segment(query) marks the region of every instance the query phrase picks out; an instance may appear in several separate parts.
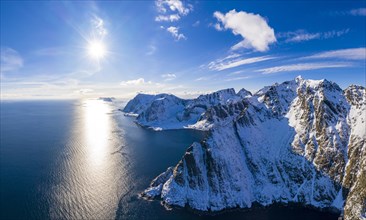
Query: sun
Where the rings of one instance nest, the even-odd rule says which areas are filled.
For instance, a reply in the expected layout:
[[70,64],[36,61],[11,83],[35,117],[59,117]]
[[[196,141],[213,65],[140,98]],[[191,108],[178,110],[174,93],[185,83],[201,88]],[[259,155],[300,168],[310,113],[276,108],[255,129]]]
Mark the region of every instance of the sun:
[[90,41],[87,47],[88,53],[88,54],[91,58],[99,60],[105,57],[107,50],[106,52],[106,48],[103,42],[101,41],[93,40],[95,41]]

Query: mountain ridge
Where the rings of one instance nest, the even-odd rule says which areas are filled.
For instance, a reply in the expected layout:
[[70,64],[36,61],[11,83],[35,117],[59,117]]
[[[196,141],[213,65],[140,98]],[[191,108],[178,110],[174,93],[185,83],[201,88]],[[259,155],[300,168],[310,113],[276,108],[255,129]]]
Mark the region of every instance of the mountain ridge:
[[231,90],[221,90],[217,93],[200,96],[196,99],[185,100],[168,96],[163,97],[169,101],[149,106],[136,117],[136,123],[156,130],[176,128],[190,128],[210,131],[208,137],[200,143],[194,143],[187,150],[182,159],[174,168],[170,168],[151,183],[150,187],[142,194],[147,197],[160,197],[168,205],[189,206],[195,209],[217,211],[229,208],[250,208],[255,201],[263,206],[278,202],[284,203],[295,202],[321,208],[331,207],[344,211],[345,219],[364,219],[366,206],[365,171],[366,149],[365,144],[366,92],[363,86],[350,86],[343,90],[336,84],[327,80],[307,80],[297,77],[293,80],[265,87],[254,94],[247,93],[243,96]]

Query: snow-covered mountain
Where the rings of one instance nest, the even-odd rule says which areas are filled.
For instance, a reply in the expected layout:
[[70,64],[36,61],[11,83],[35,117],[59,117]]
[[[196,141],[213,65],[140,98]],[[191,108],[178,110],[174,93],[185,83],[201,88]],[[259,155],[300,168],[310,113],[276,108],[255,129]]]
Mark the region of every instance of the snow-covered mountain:
[[202,114],[212,107],[219,105],[225,105],[230,103],[234,103],[241,100],[245,96],[251,96],[250,92],[243,89],[237,95],[234,89],[225,89],[210,94],[202,95],[195,99],[185,100],[170,94],[149,95],[143,94],[138,94],[135,98],[128,102],[126,106],[123,110],[127,115],[137,115],[136,122],[141,125],[155,130],[170,129],[195,128],[205,130],[209,129],[211,125],[205,124],[201,121]]
[[150,94],[138,94],[135,98],[129,101],[124,108],[123,111],[128,114],[134,115],[138,115],[145,111],[146,111],[147,108],[151,106],[152,102],[156,100],[157,99],[163,98],[169,94],[148,95]]
[[[136,103],[144,103],[142,108],[136,104],[138,111],[132,108],[130,103],[126,106],[125,111],[138,113],[137,122],[149,127],[172,128],[191,128],[208,130],[209,136],[200,143],[194,143],[189,147],[179,163],[175,167],[171,167],[152,181],[151,186],[142,193],[147,197],[160,197],[166,204],[182,206],[187,205],[195,209],[216,211],[234,207],[249,208],[255,203],[267,205],[277,202],[285,203],[294,202],[321,208],[334,208],[344,211],[345,219],[366,219],[366,91],[364,87],[352,85],[343,91],[336,83],[325,80],[306,80],[298,77],[294,80],[266,87],[253,94],[245,90],[236,93],[233,89],[223,90],[191,100],[183,100],[171,95],[164,95],[163,102],[160,97],[151,98],[152,102],[139,101],[139,95],[129,102]],[[176,125],[167,126],[168,122]]]

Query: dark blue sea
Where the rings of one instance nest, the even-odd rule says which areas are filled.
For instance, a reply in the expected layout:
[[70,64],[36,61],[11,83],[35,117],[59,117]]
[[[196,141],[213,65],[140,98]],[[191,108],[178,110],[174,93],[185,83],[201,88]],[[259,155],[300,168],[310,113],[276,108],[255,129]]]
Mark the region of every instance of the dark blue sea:
[[138,194],[148,186],[151,180],[167,168],[176,164],[182,156],[185,150],[192,142],[201,140],[205,134],[197,131],[182,130],[155,132],[137,126],[131,117],[124,117],[114,104],[100,100],[75,100],[73,101],[1,101],[0,195],[0,219],[140,219],[285,219],[337,219],[337,215],[293,206],[284,207],[275,205],[269,207],[250,210],[238,210],[219,214],[214,216],[198,214],[187,208],[174,208],[168,211],[157,201],[148,201],[139,198]]

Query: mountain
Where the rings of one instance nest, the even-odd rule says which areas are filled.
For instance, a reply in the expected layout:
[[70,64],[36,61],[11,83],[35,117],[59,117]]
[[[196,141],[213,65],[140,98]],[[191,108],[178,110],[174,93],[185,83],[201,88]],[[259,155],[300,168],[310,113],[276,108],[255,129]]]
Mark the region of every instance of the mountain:
[[[306,80],[298,77],[293,80],[265,87],[252,95],[244,90],[237,93],[230,89],[202,96],[192,100],[168,101],[162,108],[174,114],[163,115],[160,121],[160,114],[154,113],[154,126],[163,126],[168,118],[178,118],[183,115],[194,115],[189,122],[182,126],[209,131],[208,137],[201,142],[192,144],[175,167],[171,167],[152,181],[150,187],[143,192],[143,196],[152,198],[159,197],[168,205],[189,206],[195,209],[205,211],[217,211],[230,208],[250,208],[256,203],[266,206],[276,202],[281,203],[293,202],[320,208],[331,208],[344,212],[345,219],[366,219],[366,88],[353,85],[343,90],[336,84],[327,80]],[[137,123],[141,123],[140,115],[145,115],[149,108],[158,109],[162,107],[150,105],[137,116]]]
[[168,95],[168,94],[151,95],[147,94],[138,94],[135,98],[129,101],[124,108],[123,111],[128,114],[133,115],[138,115],[145,111],[152,103],[153,101],[157,99],[162,98]]
[[138,94],[135,98],[128,102],[123,111],[128,115],[132,115],[137,116],[136,121],[138,124],[155,130],[170,129],[192,128],[205,130],[209,129],[209,125],[198,123],[201,119],[201,115],[213,106],[221,105],[225,105],[229,103],[233,103],[241,100],[243,96],[252,94],[248,91],[242,89],[237,95],[234,89],[225,89],[210,94],[202,95],[195,99],[185,100],[170,94],[149,95],[143,94]]

